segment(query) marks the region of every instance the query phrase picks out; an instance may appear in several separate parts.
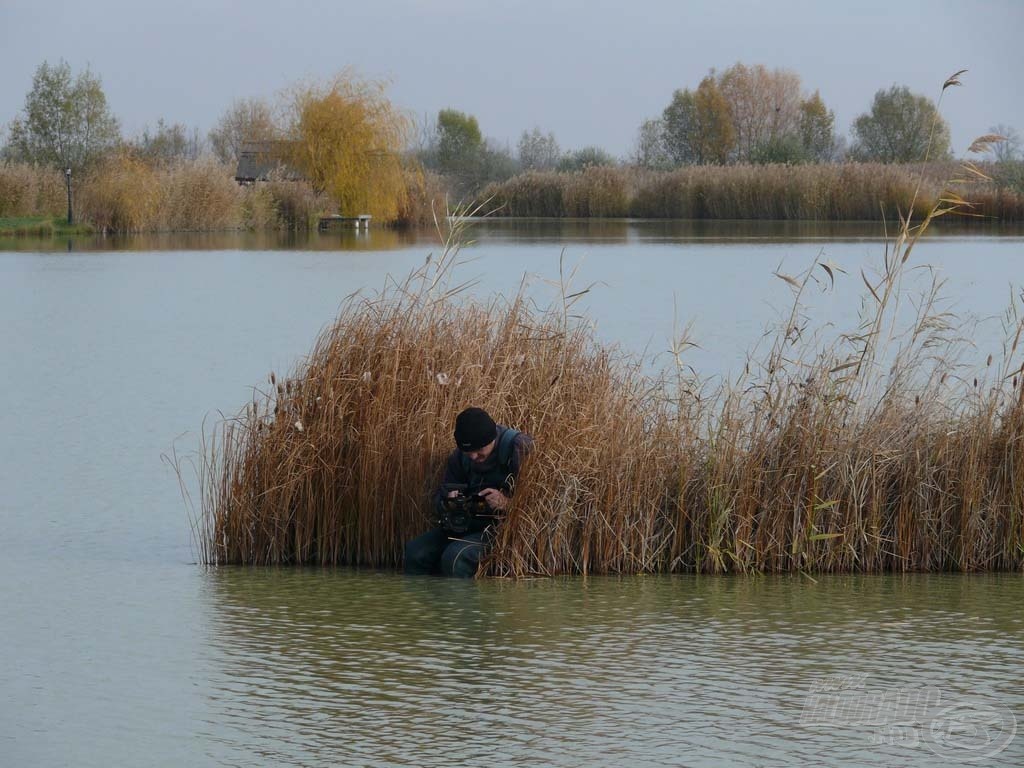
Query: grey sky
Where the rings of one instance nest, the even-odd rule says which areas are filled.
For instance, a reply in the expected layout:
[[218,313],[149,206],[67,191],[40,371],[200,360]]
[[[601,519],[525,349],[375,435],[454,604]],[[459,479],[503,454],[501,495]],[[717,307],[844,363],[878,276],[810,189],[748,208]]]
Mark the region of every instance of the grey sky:
[[161,117],[207,131],[235,97],[269,96],[300,78],[327,76],[350,64],[365,76],[391,79],[390,99],[419,118],[450,106],[476,115],[485,134],[513,146],[522,130],[536,126],[553,131],[564,149],[595,144],[621,156],[630,149],[641,121],[660,114],[676,87],[694,87],[710,67],[722,69],[738,61],[796,70],[808,92],[818,88],[844,134],[878,89],[898,83],[935,98],[946,75],[966,67],[965,87],[948,92],[943,106],[957,153],[992,125],[1003,122],[1023,133],[1024,1],[1009,0],[979,2],[862,0],[841,3],[780,0],[769,2],[637,0],[633,3],[597,1],[376,0],[372,2],[228,2],[223,0],[44,2],[40,0],[0,0],[0,125],[20,112],[35,67],[44,60],[66,59],[76,72],[88,64],[101,77],[111,106],[129,136]]

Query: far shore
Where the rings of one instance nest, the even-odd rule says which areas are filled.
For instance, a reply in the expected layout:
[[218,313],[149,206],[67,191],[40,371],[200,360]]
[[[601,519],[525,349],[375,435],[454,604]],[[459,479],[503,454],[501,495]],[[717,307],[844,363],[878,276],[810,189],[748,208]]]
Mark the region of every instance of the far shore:
[[[529,171],[474,189],[472,206],[496,218],[580,220],[812,222],[819,223],[870,222],[894,224],[907,214],[918,221],[938,204],[947,209],[937,218],[983,227],[1024,222],[1024,163],[985,164],[968,184],[962,166],[949,162],[924,165],[857,163],[682,166],[664,171],[620,165],[590,166],[574,171]],[[84,174],[73,191],[74,225],[67,225],[67,195],[63,176],[53,169],[0,162],[0,237],[62,237],[93,232],[119,234],[245,231],[315,231],[322,215],[369,213],[338,207],[306,180],[277,180],[238,185],[233,167],[208,159],[152,166],[126,161]],[[412,166],[405,170],[405,189],[396,219],[374,216],[373,229],[433,227],[435,211],[455,208],[451,192],[459,182]]]

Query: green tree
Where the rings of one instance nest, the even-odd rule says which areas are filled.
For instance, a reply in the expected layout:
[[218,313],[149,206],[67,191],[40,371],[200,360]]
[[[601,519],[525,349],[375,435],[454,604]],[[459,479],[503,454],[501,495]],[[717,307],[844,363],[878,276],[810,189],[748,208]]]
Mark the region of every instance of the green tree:
[[259,99],[242,99],[236,101],[228,108],[208,135],[211,147],[215,155],[224,163],[237,163],[243,145],[252,142],[264,142],[273,140],[279,136],[280,132],[277,127],[273,112],[267,103]]
[[944,159],[949,156],[950,140],[949,128],[930,99],[913,93],[905,86],[893,86],[886,90],[880,90],[875,94],[870,112],[860,115],[854,122],[852,130],[855,142],[852,153],[858,160],[888,162],[918,162],[927,159]]
[[674,91],[672,99],[663,112],[661,122],[663,133],[663,144],[664,150],[675,165],[690,164],[700,162],[696,144],[697,124],[696,103],[694,94],[688,89]]
[[109,110],[100,79],[88,69],[73,78],[69,64],[61,60],[56,66],[44,61],[35,71],[31,89],[26,96],[23,115],[12,121],[9,130],[9,141],[5,154],[14,159],[60,168],[80,169],[91,164],[120,141],[119,124]]
[[810,158],[807,150],[798,136],[794,135],[785,135],[775,139],[771,139],[754,147],[748,159],[752,164],[795,164],[807,162]]
[[835,117],[834,112],[828,109],[816,89],[813,95],[802,101],[800,105],[800,142],[807,158],[816,162],[829,162],[833,160],[836,152]]
[[584,170],[589,167],[604,167],[617,165],[615,158],[606,151],[596,146],[588,146],[565,154],[559,161],[557,166],[557,170],[571,172]]
[[481,151],[484,146],[482,134],[475,117],[454,109],[441,109],[438,114],[436,126],[437,138],[437,146],[436,153],[438,170],[447,174],[463,175],[474,171],[479,164]]

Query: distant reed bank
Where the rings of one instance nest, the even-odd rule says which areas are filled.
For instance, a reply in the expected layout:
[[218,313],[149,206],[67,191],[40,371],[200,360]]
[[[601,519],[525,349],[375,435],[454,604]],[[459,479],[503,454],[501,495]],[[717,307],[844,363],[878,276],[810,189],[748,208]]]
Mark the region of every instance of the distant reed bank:
[[[846,164],[691,166],[669,171],[647,171],[629,167],[597,166],[574,172],[528,172],[486,187],[478,196],[496,216],[533,217],[727,219],[831,221],[897,219],[899,212],[923,215],[951,188],[963,196],[964,190],[947,180],[956,177],[957,167],[939,163],[922,170],[920,166],[850,163]],[[308,182],[280,179],[243,187],[234,182],[234,168],[209,158],[162,164],[149,163],[127,153],[110,156],[72,183],[75,220],[100,232],[124,233],[315,228],[319,216],[336,211],[327,196],[314,190]],[[0,162],[0,218],[66,216],[66,183],[59,171],[20,163]],[[960,221],[1024,222],[1024,165],[1017,163],[987,166],[992,181],[970,183],[967,195],[974,205]],[[403,170],[405,187],[396,224],[404,226],[433,225],[433,210],[445,210],[447,194],[443,178],[413,165]]]
[[625,167],[592,167],[576,172],[528,172],[488,186],[481,194],[500,217],[627,217],[661,219],[738,219],[831,221],[896,219],[899,211],[921,217],[951,189],[969,198],[975,206],[965,211],[983,217],[974,220],[1012,222],[1024,221],[1024,165],[1017,163],[987,166],[991,181],[968,178],[956,183],[948,181],[964,175],[959,165],[942,163],[928,166],[869,163],[837,164],[689,166],[669,171],[651,171]]

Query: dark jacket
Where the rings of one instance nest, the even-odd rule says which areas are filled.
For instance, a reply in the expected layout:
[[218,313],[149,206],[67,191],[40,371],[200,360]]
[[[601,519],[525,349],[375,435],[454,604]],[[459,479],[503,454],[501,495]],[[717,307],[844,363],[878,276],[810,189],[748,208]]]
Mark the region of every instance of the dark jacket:
[[[446,485],[467,485],[466,495],[474,494],[486,488],[495,488],[500,490],[507,496],[511,497],[514,493],[515,485],[523,460],[532,448],[532,438],[524,433],[520,433],[513,439],[511,452],[506,463],[500,462],[499,449],[502,434],[509,428],[498,424],[495,448],[487,459],[481,463],[471,462],[459,448],[453,451],[448,458],[442,483],[434,494],[434,506],[440,519],[442,511],[442,502],[447,493]],[[500,515],[500,510],[492,510],[493,515],[477,517],[472,528],[474,532],[482,531]]]

